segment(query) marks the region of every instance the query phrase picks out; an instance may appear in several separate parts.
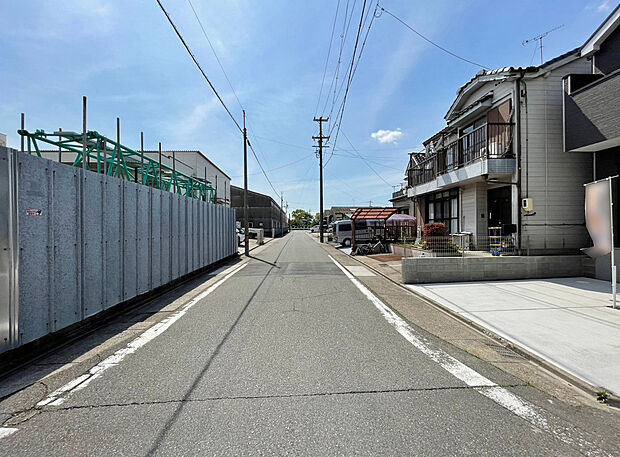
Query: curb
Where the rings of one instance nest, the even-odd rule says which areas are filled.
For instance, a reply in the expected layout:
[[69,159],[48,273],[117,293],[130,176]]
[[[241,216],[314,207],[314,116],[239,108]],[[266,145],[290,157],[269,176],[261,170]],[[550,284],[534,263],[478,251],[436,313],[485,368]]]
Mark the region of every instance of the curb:
[[[530,361],[576,387],[586,394],[591,397],[597,398],[601,388],[590,384],[532,353],[526,349],[507,340],[494,332],[479,324],[461,315],[433,300],[429,298],[419,294],[408,288],[404,284],[395,281],[391,278],[370,265],[357,259],[356,256],[348,256],[394,284],[425,302],[485,335],[500,343]],[[616,408],[620,408],[620,398],[608,392],[608,398],[603,404]],[[335,249],[331,244],[331,248]]]

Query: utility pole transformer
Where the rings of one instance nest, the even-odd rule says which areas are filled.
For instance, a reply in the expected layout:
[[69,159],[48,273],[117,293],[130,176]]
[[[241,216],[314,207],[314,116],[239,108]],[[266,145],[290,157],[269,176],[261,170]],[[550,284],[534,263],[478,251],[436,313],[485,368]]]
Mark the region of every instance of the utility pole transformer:
[[245,121],[245,110],[243,110],[243,129],[244,151],[244,238],[245,256],[249,256],[249,232],[248,209],[248,170],[247,137],[247,133]]
[[315,136],[311,137],[315,140],[318,140],[318,153],[320,172],[320,221],[319,225],[320,237],[320,242],[324,244],[324,229],[323,214],[324,210],[323,205],[323,149],[328,147],[323,145],[323,140],[329,140],[329,136],[323,136],[322,128],[323,122],[326,122],[330,119],[321,117],[318,118],[314,117],[314,121],[319,123],[319,136]]

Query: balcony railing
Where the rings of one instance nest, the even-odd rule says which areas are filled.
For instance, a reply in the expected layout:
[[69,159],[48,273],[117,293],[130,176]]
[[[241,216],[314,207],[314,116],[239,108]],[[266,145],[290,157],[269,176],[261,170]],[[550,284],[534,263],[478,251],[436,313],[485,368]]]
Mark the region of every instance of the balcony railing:
[[509,123],[487,123],[451,143],[423,161],[414,169],[409,170],[408,179],[410,187],[426,183],[435,179],[440,175],[465,166],[480,159],[513,158],[511,145],[513,124]]

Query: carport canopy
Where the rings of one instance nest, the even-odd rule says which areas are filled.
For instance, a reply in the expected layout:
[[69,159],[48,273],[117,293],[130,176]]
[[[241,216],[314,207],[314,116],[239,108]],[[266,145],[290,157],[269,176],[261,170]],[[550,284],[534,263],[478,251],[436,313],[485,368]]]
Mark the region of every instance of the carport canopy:
[[398,212],[398,208],[388,207],[384,208],[378,207],[367,207],[365,208],[359,208],[352,214],[351,219],[354,220],[381,220],[385,221],[390,217]]

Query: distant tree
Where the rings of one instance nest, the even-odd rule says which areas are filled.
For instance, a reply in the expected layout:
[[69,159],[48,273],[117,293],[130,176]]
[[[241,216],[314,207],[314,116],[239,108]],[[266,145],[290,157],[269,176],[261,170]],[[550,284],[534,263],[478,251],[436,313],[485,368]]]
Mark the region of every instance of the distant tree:
[[320,223],[320,213],[316,213],[312,221],[312,225],[319,225]]
[[313,225],[313,218],[312,214],[302,209],[295,209],[291,214],[291,227],[308,227]]

